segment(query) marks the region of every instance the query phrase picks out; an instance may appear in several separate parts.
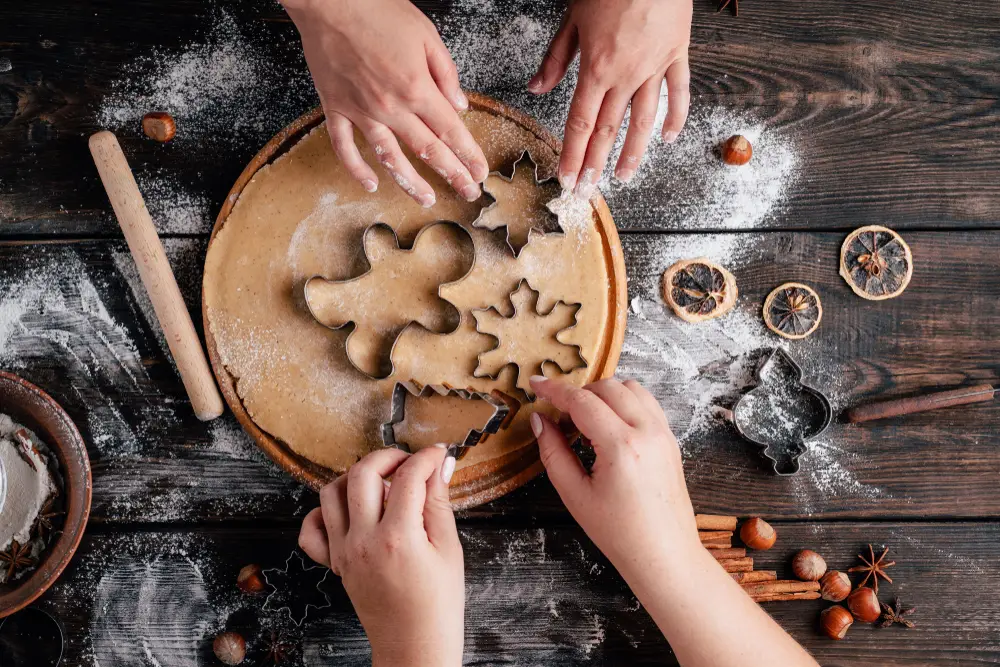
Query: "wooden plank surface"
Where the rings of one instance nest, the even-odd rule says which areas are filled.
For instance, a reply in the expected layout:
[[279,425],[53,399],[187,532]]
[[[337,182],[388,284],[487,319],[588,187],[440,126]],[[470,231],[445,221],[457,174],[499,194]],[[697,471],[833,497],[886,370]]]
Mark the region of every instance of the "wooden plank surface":
[[[163,664],[195,664],[194,656],[206,656],[211,639],[223,629],[241,631],[250,642],[249,665],[260,659],[259,641],[273,628],[283,630],[308,664],[365,665],[371,659],[366,640],[337,579],[332,577],[321,587],[332,598],[331,608],[312,612],[298,629],[279,612],[264,608],[264,598],[240,594],[234,585],[238,569],[252,560],[267,568],[282,567],[297,538],[295,530],[238,530],[118,533],[91,530],[71,568],[41,605],[59,615],[68,639],[66,664],[144,664],[151,654]],[[576,528],[497,529],[477,524],[460,526],[467,565],[466,665],[648,665],[676,664],[657,629],[613,569]],[[831,604],[821,600],[768,603],[763,606],[825,665],[993,664],[1000,661],[1000,641],[995,631],[1000,619],[1000,602],[995,595],[976,593],[1000,587],[1000,563],[995,546],[1000,537],[997,525],[950,523],[851,523],[778,523],[778,543],[772,551],[754,554],[757,567],[788,575],[788,558],[799,548],[809,547],[823,554],[831,567],[843,569],[855,563],[855,556],[869,541],[888,544],[898,564],[891,571],[895,583],[880,586],[880,598],[888,603],[898,594],[906,605],[916,605],[913,630],[855,625],[842,643],[824,639],[815,629],[819,611]],[[298,574],[284,589],[310,600],[307,574]]]

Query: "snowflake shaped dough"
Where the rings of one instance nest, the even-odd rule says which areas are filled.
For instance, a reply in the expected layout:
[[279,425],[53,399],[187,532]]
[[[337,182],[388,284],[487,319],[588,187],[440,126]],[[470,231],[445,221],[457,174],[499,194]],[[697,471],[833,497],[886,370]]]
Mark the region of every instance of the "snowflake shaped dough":
[[394,230],[384,223],[377,223],[366,230],[363,237],[363,249],[370,268],[361,276],[336,282],[317,276],[306,281],[304,293],[306,303],[312,316],[323,325],[335,330],[354,326],[346,341],[347,358],[353,366],[370,377],[379,379],[390,376],[393,371],[392,353],[398,338],[408,326],[418,325],[433,333],[446,334],[454,332],[461,323],[461,315],[455,306],[440,296],[441,287],[461,280],[471,272],[475,260],[471,235],[459,225],[449,222],[437,222],[424,227],[417,235],[410,249],[401,248]]
[[578,345],[566,343],[560,340],[560,334],[575,326],[581,304],[558,301],[546,313],[538,310],[539,292],[533,289],[525,278],[508,297],[514,313],[506,316],[495,307],[472,310],[478,331],[492,336],[498,341],[495,347],[479,355],[474,377],[488,377],[495,380],[507,365],[517,365],[516,386],[524,391],[528,398],[535,399],[528,380],[533,375],[542,375],[544,366],[556,366],[563,374],[588,365]]
[[561,188],[554,178],[539,180],[538,167],[528,151],[524,151],[512,166],[509,176],[499,171],[491,172],[482,186],[484,191],[491,201],[480,213],[473,226],[479,228],[494,230],[504,227],[506,231],[506,243],[516,259],[529,242],[532,234],[563,233],[557,216],[547,205],[560,197]]

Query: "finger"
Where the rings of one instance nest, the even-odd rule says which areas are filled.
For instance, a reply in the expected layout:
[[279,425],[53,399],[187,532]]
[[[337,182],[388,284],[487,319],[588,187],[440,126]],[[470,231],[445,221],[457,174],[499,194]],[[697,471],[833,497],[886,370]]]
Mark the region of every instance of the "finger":
[[[452,149],[447,145],[417,116],[413,115],[404,123],[398,126],[399,136],[422,160],[433,168],[454,189],[467,201],[474,202],[482,195],[480,187],[472,178],[465,166],[456,156]],[[441,99],[441,105],[447,113],[455,117],[457,123],[464,129],[464,126],[452,110]]]
[[624,118],[633,89],[626,93],[613,88],[605,97],[590,139],[576,191],[577,196],[588,199],[593,193],[596,182],[602,173]]
[[552,90],[564,77],[575,56],[579,43],[578,34],[575,25],[564,21],[555,35],[537,72],[529,82],[528,89],[532,94],[543,94]]
[[618,381],[613,379],[605,379],[589,384],[585,388],[600,398],[626,423],[634,427],[638,426],[649,421],[645,415],[645,410],[635,395]]
[[423,512],[424,525],[429,541],[439,549],[448,546],[456,546],[461,550],[461,543],[458,536],[454,512],[449,496],[449,485],[454,469],[456,459],[453,451],[449,451],[439,470],[439,474],[432,474],[426,484],[426,500]]
[[438,37],[434,42],[429,43],[426,48],[428,66],[431,75],[434,79],[440,91],[451,104],[456,111],[465,111],[469,105],[468,100],[461,88],[457,68],[446,47]]
[[350,526],[347,496],[348,477],[342,474],[335,481],[324,486],[320,491],[321,515],[324,522],[324,527],[328,540],[337,545],[342,543]]
[[316,508],[307,514],[303,521],[300,531],[298,542],[300,548],[305,552],[307,556],[320,565],[327,567],[331,566],[329,546],[321,508]]
[[358,121],[359,127],[374,151],[382,166],[402,190],[425,208],[429,208],[436,203],[436,197],[431,187],[414,169],[404,154],[392,131],[384,124],[366,118]]
[[[564,189],[573,190],[576,186],[594,127],[605,96],[606,88],[597,84],[591,76],[581,74],[568,114],[562,153],[559,168],[559,180]],[[593,174],[587,175],[592,178]]]
[[568,441],[559,429],[546,417],[538,413],[532,413],[529,420],[533,432],[538,442],[540,458],[554,486],[565,504],[572,504],[572,499],[577,498],[586,491],[586,487],[590,482],[590,478],[578,456],[571,448]]
[[383,524],[392,529],[406,529],[423,525],[423,513],[427,496],[427,482],[433,475],[438,474],[447,454],[447,448],[442,445],[435,447],[427,447],[413,454],[394,474],[385,509]]
[[489,173],[488,163],[482,149],[458,115],[438,98],[432,97],[419,112],[420,119],[463,165],[476,183],[484,181]]
[[687,120],[690,101],[690,74],[688,61],[685,59],[674,62],[668,69],[666,73],[666,78],[668,93],[667,101],[668,109],[662,130],[663,141],[673,144]]
[[657,75],[646,81],[633,96],[631,104],[629,128],[616,168],[616,179],[626,183],[633,178],[646,151],[654,126],[663,80],[663,75]]
[[396,449],[381,449],[366,456],[352,466],[347,473],[347,500],[349,519],[349,529],[352,533],[356,530],[366,531],[372,529],[382,518],[385,486],[382,479],[391,475],[411,455]]
[[559,410],[570,415],[573,422],[583,435],[589,438],[596,448],[619,441],[627,434],[630,428],[603,400],[593,393],[563,381],[548,379],[541,376],[534,376],[530,381],[532,388],[540,398],[546,399]]
[[353,178],[359,181],[368,192],[376,192],[378,185],[378,178],[374,171],[364,160],[355,142],[354,127],[349,119],[338,113],[332,113],[328,115],[327,126],[333,148],[339,158]]
[[647,413],[662,420],[663,424],[669,428],[669,424],[664,410],[656,398],[644,387],[640,383],[633,379],[624,381],[623,386],[635,395]]

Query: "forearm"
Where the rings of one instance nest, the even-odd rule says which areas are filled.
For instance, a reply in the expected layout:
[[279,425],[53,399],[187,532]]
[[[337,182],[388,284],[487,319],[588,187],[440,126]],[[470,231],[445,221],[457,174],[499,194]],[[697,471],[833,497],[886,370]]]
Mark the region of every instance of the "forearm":
[[816,661],[748,596],[700,545],[692,548],[686,557],[669,556],[650,563],[627,565],[623,574],[631,588],[666,638],[683,667],[744,667],[781,665],[787,667],[816,667]]

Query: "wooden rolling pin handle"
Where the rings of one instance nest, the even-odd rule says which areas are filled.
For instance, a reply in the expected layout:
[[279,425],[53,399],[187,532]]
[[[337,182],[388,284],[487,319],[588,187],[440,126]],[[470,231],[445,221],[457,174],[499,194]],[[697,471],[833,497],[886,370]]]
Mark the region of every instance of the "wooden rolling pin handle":
[[150,216],[123,152],[114,134],[102,130],[89,138],[89,147],[144,286],[148,294],[196,416],[203,421],[214,419],[223,413],[223,404],[197,334]]
[[992,400],[995,390],[990,384],[984,384],[975,386],[912,397],[862,405],[848,410],[845,415],[848,423],[859,423],[891,417],[916,413],[942,408]]

